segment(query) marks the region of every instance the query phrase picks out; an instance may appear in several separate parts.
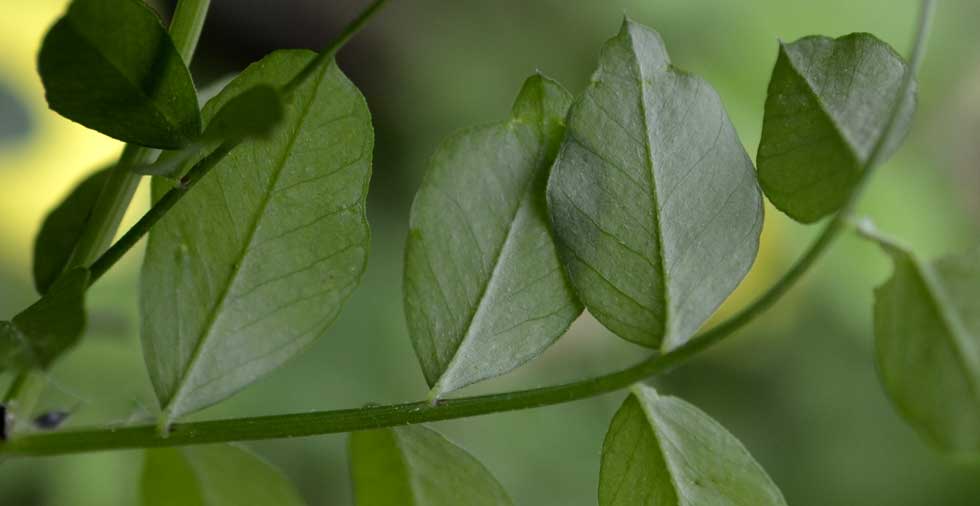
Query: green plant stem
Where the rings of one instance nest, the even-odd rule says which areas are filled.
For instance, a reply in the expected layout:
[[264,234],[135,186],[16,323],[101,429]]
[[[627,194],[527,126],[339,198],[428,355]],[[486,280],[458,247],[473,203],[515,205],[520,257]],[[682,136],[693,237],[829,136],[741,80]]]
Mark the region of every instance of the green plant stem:
[[[88,265],[101,255],[111,243],[140,182],[140,175],[133,173],[130,167],[152,162],[159,151],[129,144],[124,149],[116,165],[102,189],[90,216],[66,267]],[[190,61],[195,50],[206,15],[210,0],[179,0],[170,28],[170,34],[178,51],[186,62]],[[18,411],[24,411],[25,407],[33,405],[42,389],[29,387],[41,382],[34,378],[41,373],[26,370],[15,377],[3,399],[4,404],[16,404]]]
[[[0,445],[0,456],[39,456],[121,449],[158,447],[320,435],[459,418],[559,404],[591,397],[615,391],[671,369],[741,328],[775,303],[821,256],[846,227],[883,151],[883,147],[894,128],[900,102],[895,106],[858,184],[842,208],[792,268],[770,288],[745,308],[720,324],[696,336],[683,345],[666,354],[653,356],[629,368],[599,377],[553,386],[520,391],[445,400],[434,404],[424,401],[383,406],[367,406],[362,408],[173,424],[167,436],[159,434],[155,425],[68,430],[54,433],[25,435]],[[903,99],[921,62],[934,6],[933,0],[924,0],[915,42],[910,57],[910,67],[897,95],[899,101]]]
[[[111,243],[139,185],[141,177],[130,169],[134,166],[151,163],[157,156],[158,150],[127,143],[119,160],[107,179],[93,208],[92,213],[80,237],[67,267],[88,265],[101,255]],[[176,48],[186,62],[190,61],[198,41],[210,0],[179,0],[170,27],[170,33]]]
[[204,25],[211,0],[179,0],[171,21],[169,31],[176,48],[187,66],[191,64]]
[[[90,285],[95,283],[145,235],[182,197],[232,150],[237,146],[240,141],[224,143],[217,149],[190,169],[178,185],[171,189],[126,233],[90,265]],[[317,68],[326,60],[334,57],[338,50],[344,46],[389,0],[375,0],[330,43],[294,77],[279,90],[284,96],[294,91]]]
[[239,143],[235,142],[223,144],[217,149],[198,163],[183,177],[178,185],[171,189],[160,198],[141,219],[89,267],[90,272],[89,285],[93,284],[103,275],[130,249],[205,175]]

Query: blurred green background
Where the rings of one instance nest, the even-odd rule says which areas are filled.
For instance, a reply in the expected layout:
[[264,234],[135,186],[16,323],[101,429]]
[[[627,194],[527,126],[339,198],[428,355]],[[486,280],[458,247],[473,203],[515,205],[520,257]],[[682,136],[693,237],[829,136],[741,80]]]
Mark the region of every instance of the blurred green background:
[[[594,67],[600,44],[615,33],[624,14],[661,32],[677,66],[702,75],[718,89],[749,152],[754,154],[760,133],[763,101],[778,42],[816,33],[835,36],[856,31],[871,32],[906,52],[918,8],[914,0],[742,0],[579,1],[563,0],[397,0],[339,56],[341,66],[366,95],[377,131],[374,178],[369,203],[374,236],[369,272],[331,331],[306,353],[228,401],[192,417],[196,419],[342,408],[423,398],[426,388],[406,333],[401,306],[401,260],[409,206],[430,154],[441,139],[461,127],[503,119],[524,77],[538,69],[580,92]],[[728,341],[655,383],[661,391],[684,397],[711,414],[741,439],[769,472],[792,505],[980,505],[980,465],[950,461],[932,450],[897,417],[878,384],[872,358],[871,292],[891,268],[877,249],[850,234],[773,310]],[[980,225],[980,7],[976,0],[946,0],[940,5],[920,83],[920,109],[908,143],[878,175],[861,209],[883,229],[903,238],[928,257],[961,250],[976,242]],[[121,146],[47,111],[33,59],[44,32],[65,7],[66,0],[0,0],[0,315],[9,316],[33,301],[29,259],[33,234],[45,213],[84,174],[116,156]],[[520,505],[595,505],[600,447],[609,419],[624,396],[619,393],[560,406],[435,424],[436,428],[483,460]],[[54,366],[40,408],[74,408],[70,425],[101,425],[148,419],[156,408],[140,353],[136,305],[139,253],[133,253],[91,292],[91,324],[83,344]],[[275,48],[320,46],[362,7],[364,2],[215,0],[192,71],[201,89],[228,76]],[[0,466],[0,505],[127,505],[136,503],[141,452],[131,451],[54,458],[5,461]],[[644,351],[612,336],[584,316],[559,343],[519,372],[466,390],[473,394],[552,384],[622,367],[643,357]],[[352,504],[343,435],[255,443],[248,445],[285,470],[313,505]],[[769,207],[763,248],[754,270],[722,312],[738,307],[782,272],[820,228],[796,225]],[[165,18],[173,5],[162,0],[153,4]],[[146,193],[140,193],[134,213],[145,209]]]

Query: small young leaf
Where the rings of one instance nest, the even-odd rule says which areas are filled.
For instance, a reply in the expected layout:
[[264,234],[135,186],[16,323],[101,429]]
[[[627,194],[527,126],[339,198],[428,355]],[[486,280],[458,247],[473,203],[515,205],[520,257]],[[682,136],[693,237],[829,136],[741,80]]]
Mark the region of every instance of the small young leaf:
[[883,236],[866,225],[861,228],[864,235],[878,242],[894,260],[894,272],[890,279],[875,290],[874,320],[877,368],[886,392],[902,416],[933,445],[947,452],[975,456],[980,454],[980,248],[964,255],[946,257],[931,263],[923,261],[905,247]]
[[86,317],[84,307],[84,296],[88,287],[89,273],[87,269],[77,268],[68,271],[55,282],[41,299],[14,317],[11,322],[0,322],[0,372],[7,370],[24,370],[32,368],[47,368],[62,353],[74,345],[84,330]]
[[558,83],[539,75],[528,78],[515,104],[510,121],[468,130],[449,139],[433,156],[429,171],[413,202],[405,263],[405,309],[413,343],[433,398],[480,380],[502,374],[528,361],[556,340],[581,311],[562,270],[549,230],[543,187],[563,130],[563,120],[571,98]]
[[350,462],[356,506],[459,506],[508,506],[512,504],[505,491],[485,467],[464,450],[450,442],[437,432],[422,426],[406,426],[352,433],[350,437]]
[[201,125],[195,90],[188,70],[159,19],[141,0],[73,0],[66,13],[48,32],[39,54],[39,71],[50,107],[61,115],[112,137],[139,145],[170,149],[181,147],[198,137]]
[[548,202],[561,254],[577,292],[592,315],[619,336],[642,345],[670,350],[686,341],[732,291],[748,271],[756,256],[763,218],[762,199],[750,161],[716,93],[705,81],[673,68],[658,33],[626,19],[619,34],[603,46],[599,66],[583,96],[570,109],[566,136],[549,180]]
[[785,501],[776,485],[740,442],[717,422],[694,406],[678,398],[658,395],[652,388],[637,386],[615,414],[603,444],[599,489],[599,506],[785,506]]
[[[234,149],[150,231],[141,284],[142,336],[145,360],[163,412],[161,422],[167,424],[174,418],[222,400],[278,366],[323,335],[358,282],[366,263],[369,235],[365,206],[373,140],[369,111],[360,93],[331,60],[287,97],[283,119],[267,139],[248,139]],[[258,85],[281,86],[315,56],[309,51],[276,51],[249,67],[203,108],[204,119],[209,122],[229,101]],[[153,191],[157,197],[167,190],[165,180],[156,180]]]
[[[789,44],[781,44],[769,87],[757,160],[761,185],[772,204],[796,220],[805,223],[813,222],[839,209],[868,165],[875,150],[882,150],[875,160],[882,161],[899,147],[907,132],[915,105],[915,82],[911,82],[905,97],[899,102],[898,97],[907,68],[906,63],[890,46],[869,34],[857,33],[835,39],[819,36],[810,36]],[[880,139],[893,115],[895,124],[888,139]]]
[[305,504],[293,486],[280,471],[249,451],[236,445],[221,444],[180,448],[149,449],[145,451],[141,483],[142,506],[297,506]]
[[201,139],[179,150],[164,152],[157,161],[151,164],[132,167],[133,171],[140,174],[166,177],[176,179],[190,167],[226,141],[237,141],[247,138],[267,138],[282,119],[284,114],[282,99],[277,90],[270,85],[259,84],[237,95],[224,104],[209,123]]
[[76,186],[63,201],[47,215],[35,239],[33,261],[33,271],[35,287],[39,293],[44,294],[62,273],[66,267],[105,182],[111,168],[105,168],[90,175]]

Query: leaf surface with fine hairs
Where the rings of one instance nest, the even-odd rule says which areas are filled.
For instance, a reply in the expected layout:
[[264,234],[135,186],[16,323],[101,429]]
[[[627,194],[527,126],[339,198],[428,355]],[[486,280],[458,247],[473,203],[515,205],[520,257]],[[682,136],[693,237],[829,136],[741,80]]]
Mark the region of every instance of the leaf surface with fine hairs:
[[466,385],[510,371],[538,355],[566,330],[581,310],[561,267],[548,225],[544,188],[548,172],[563,131],[563,121],[571,96],[557,83],[538,74],[526,80],[508,121],[467,130],[447,140],[433,156],[428,173],[413,202],[405,261],[405,306],[411,337],[433,399]]
[[[324,334],[359,281],[367,259],[369,232],[365,209],[373,143],[370,115],[361,93],[329,59],[285,99],[282,120],[266,138],[247,138],[218,163],[150,232],[141,285],[142,336],[146,364],[163,412],[162,423],[222,400],[286,361]],[[230,101],[259,84],[279,87],[292,78],[315,56],[310,51],[276,51],[246,69],[203,109],[207,122]],[[156,180],[153,192],[158,197],[167,189],[167,180]]]
[[752,165],[717,94],[706,81],[675,69],[657,32],[626,19],[619,34],[607,42],[600,55],[599,65],[583,95],[572,105],[567,122],[567,131],[548,184],[548,202],[561,255],[580,298],[591,314],[620,337],[642,345],[668,351],[686,342],[742,280],[756,257],[763,218],[762,199]]

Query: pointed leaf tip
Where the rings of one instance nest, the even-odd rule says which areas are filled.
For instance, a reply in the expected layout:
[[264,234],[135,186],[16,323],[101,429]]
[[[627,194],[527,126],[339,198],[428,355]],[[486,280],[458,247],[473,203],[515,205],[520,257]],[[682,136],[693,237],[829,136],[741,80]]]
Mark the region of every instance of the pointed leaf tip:
[[581,310],[564,275],[548,230],[547,215],[543,199],[545,178],[563,132],[562,123],[570,97],[558,83],[543,76],[532,76],[525,82],[508,121],[467,130],[445,141],[433,156],[425,178],[413,202],[405,257],[404,300],[410,335],[429,387],[431,401],[469,384],[511,371],[539,354],[565,331]]
[[749,271],[757,252],[763,217],[761,193],[756,183],[754,168],[716,93],[707,82],[673,68],[657,32],[636,23],[606,43],[590,85],[568,113],[567,130],[548,184],[548,205],[561,256],[576,291],[592,315],[620,337],[641,345],[669,351],[689,339]]

